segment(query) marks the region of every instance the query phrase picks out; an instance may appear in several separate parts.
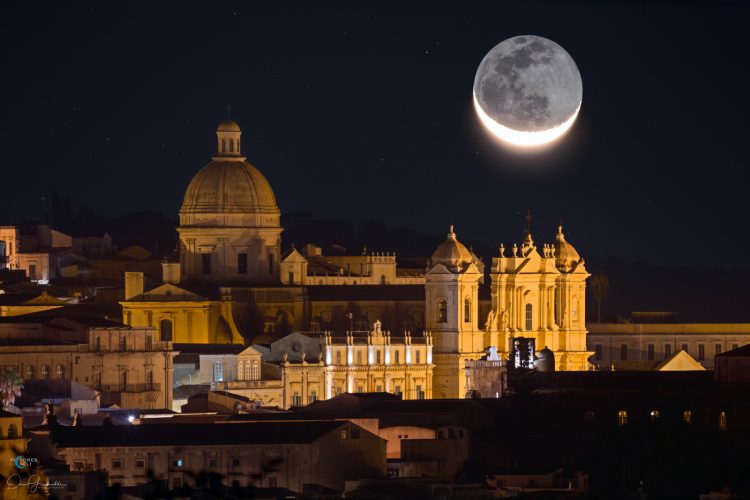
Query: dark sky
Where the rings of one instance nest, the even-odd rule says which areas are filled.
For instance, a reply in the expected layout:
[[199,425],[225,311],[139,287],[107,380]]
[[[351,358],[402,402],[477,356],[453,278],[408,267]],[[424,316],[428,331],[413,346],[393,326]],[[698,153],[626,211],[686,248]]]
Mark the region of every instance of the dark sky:
[[[464,2],[387,7],[359,2],[325,6],[270,6],[274,2],[204,3],[202,8],[129,2],[101,2],[95,6],[22,2],[1,7],[2,81],[0,215],[39,214],[41,197],[53,188],[100,213],[112,215],[153,208],[175,217],[188,181],[214,152],[215,128],[231,103],[232,117],[242,125],[245,154],[270,180],[282,212],[306,210],[325,218],[372,219],[435,233],[444,232],[452,217],[460,238],[498,243],[519,240],[526,208],[533,211],[536,242],[552,241],[557,220],[564,219],[569,240],[585,255],[614,255],[656,263],[703,267],[745,265],[750,241],[747,210],[750,65],[747,31],[750,8],[739,3],[599,4]],[[477,123],[470,103],[474,74],[485,53],[502,40],[518,34],[535,34],[555,40],[575,58],[583,78],[583,105],[577,123],[561,145],[540,155],[522,157],[501,153]]]

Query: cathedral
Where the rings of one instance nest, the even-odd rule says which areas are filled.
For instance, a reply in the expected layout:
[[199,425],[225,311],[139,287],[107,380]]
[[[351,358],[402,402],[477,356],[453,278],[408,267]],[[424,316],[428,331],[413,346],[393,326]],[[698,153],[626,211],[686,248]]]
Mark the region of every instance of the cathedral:
[[280,213],[270,182],[242,155],[240,126],[229,119],[218,126],[215,156],[189,182],[179,214],[179,261],[163,263],[163,283],[146,291],[142,273],[126,273],[125,299],[122,303],[124,321],[127,325],[156,327],[162,340],[183,344],[224,344],[267,345],[297,331],[320,338],[321,346],[331,334],[354,336],[354,332],[369,332],[366,338],[379,338],[381,326],[396,338],[428,338],[431,348],[428,390],[434,398],[457,398],[467,396],[466,363],[489,358],[487,353],[508,360],[521,340],[531,348],[531,360],[544,349],[552,352],[556,370],[587,370],[591,353],[586,349],[585,298],[587,273],[583,259],[565,237],[560,225],[552,243],[536,244],[529,229],[520,243],[499,249],[489,268],[460,241],[453,226],[422,267],[401,266],[395,253],[363,253],[356,255],[326,255],[316,246],[282,248]]

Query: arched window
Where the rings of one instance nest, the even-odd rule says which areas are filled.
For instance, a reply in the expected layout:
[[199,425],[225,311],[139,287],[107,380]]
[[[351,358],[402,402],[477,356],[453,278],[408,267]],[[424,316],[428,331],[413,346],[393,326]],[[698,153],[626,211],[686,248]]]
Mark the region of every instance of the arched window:
[[441,299],[438,304],[437,317],[437,323],[447,323],[447,302],[445,299]]
[[56,368],[56,377],[59,379],[63,379],[65,376],[65,369],[64,365],[60,364],[58,364]]
[[15,424],[10,424],[8,430],[8,439],[14,439],[18,438],[18,430]]
[[237,367],[237,380],[247,380],[246,374],[245,369],[246,371],[246,365],[244,361],[239,361]]
[[532,304],[528,303],[527,303],[525,307],[525,330],[530,331],[533,329],[533,308]]
[[467,322],[471,322],[471,301],[467,296],[464,301],[464,322],[469,323]]
[[49,377],[49,367],[46,365],[42,365],[40,369],[40,376],[42,380],[47,380]]
[[722,432],[727,430],[727,416],[726,412],[722,411],[721,411],[719,415],[719,428]]
[[35,375],[34,365],[27,365],[26,368],[26,373],[25,378],[28,380],[33,380]]
[[229,150],[230,152],[234,152],[234,143],[233,139],[230,139],[229,142]]
[[214,381],[223,381],[223,373],[224,369],[223,364],[221,361],[216,361],[213,366],[214,370]]
[[172,321],[168,319],[162,319],[160,322],[160,337],[161,341],[172,341]]
[[628,416],[627,411],[623,410],[619,410],[621,411],[618,411],[618,425],[622,426],[626,425],[628,420]]
[[224,139],[222,139],[221,144],[221,151],[222,153],[226,152],[226,144]]
[[252,363],[252,380],[260,380],[260,364],[258,360],[254,360]]

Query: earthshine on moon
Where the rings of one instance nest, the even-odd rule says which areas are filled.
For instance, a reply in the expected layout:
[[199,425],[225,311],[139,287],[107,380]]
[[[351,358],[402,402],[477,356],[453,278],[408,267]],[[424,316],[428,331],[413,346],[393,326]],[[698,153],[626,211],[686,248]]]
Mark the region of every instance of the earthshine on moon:
[[545,145],[564,135],[572,126],[579,112],[582,100],[582,82],[578,68],[570,55],[558,44],[548,39],[533,35],[522,35],[505,40],[489,51],[480,64],[475,77],[473,91],[473,102],[480,120],[488,130],[503,141],[516,146],[529,147]]

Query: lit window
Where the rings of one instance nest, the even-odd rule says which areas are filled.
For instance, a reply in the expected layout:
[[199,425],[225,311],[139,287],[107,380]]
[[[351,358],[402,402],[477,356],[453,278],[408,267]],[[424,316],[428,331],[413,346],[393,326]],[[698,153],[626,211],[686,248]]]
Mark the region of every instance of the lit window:
[[63,379],[65,376],[65,368],[62,364],[58,364],[56,368],[56,377],[59,379]]
[[628,415],[627,411],[623,410],[619,410],[621,411],[618,411],[618,425],[623,426],[627,424],[628,420]]
[[223,381],[223,364],[221,361],[218,361],[214,362],[214,381]]
[[692,422],[692,411],[690,410],[687,410],[683,411],[683,421],[688,424],[691,424]]
[[42,380],[47,380],[49,377],[49,367],[46,365],[42,365],[40,371],[40,376]]
[[661,416],[659,411],[657,410],[652,410],[650,413],[650,417],[652,422],[656,421]]
[[721,411],[719,415],[719,428],[722,432],[727,430],[727,417],[726,412],[722,411]]

